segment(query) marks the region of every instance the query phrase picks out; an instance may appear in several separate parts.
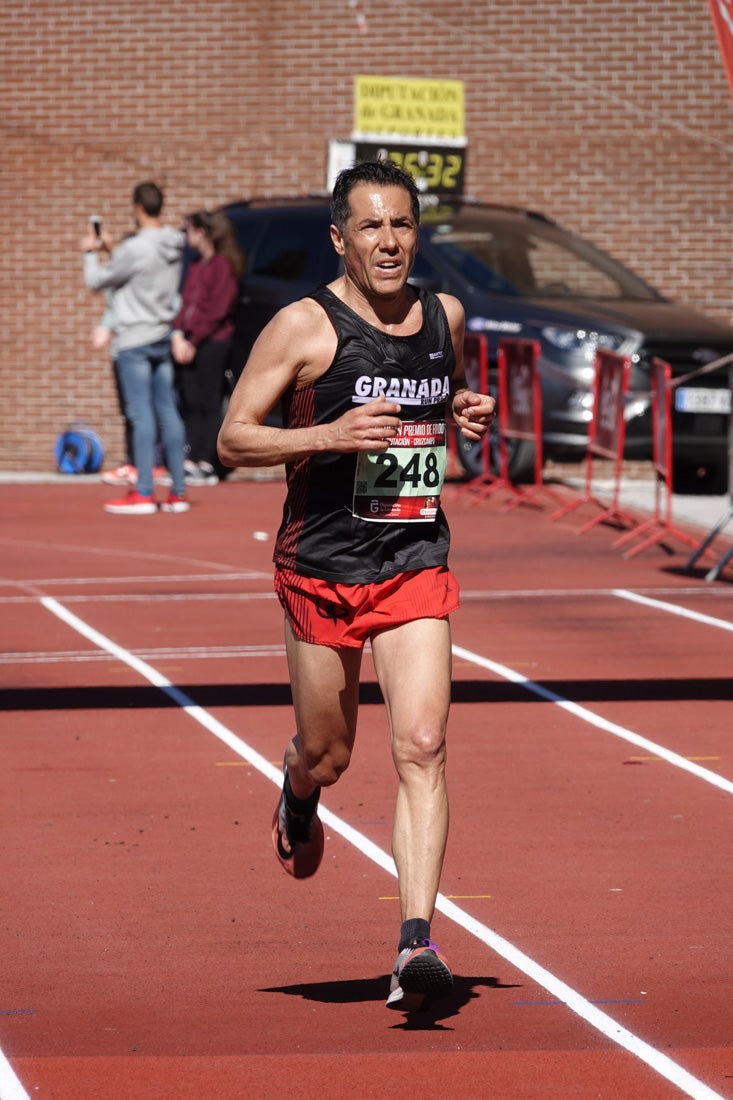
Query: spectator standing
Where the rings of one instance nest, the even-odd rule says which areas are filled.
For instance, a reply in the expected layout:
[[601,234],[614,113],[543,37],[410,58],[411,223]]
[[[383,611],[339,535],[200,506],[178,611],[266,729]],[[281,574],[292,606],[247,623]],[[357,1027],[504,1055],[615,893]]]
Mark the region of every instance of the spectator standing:
[[174,322],[172,349],[178,368],[177,377],[181,408],[186,430],[188,454],[185,466],[187,484],[216,484],[218,480],[217,436],[221,424],[225,374],[229,360],[234,332],[234,316],[238,295],[238,283],[244,269],[244,258],[237,243],[231,223],[223,212],[200,210],[186,218],[187,243],[199,255],[189,268],[184,281],[181,308]]
[[85,281],[90,290],[114,290],[114,317],[118,374],[127,413],[132,425],[133,458],[138,480],[125,497],[106,502],[104,509],[111,514],[152,515],[159,509],[153,495],[153,466],[157,431],[159,427],[171,478],[171,492],[160,508],[168,512],[185,512],[190,508],[185,496],[184,459],[185,430],[176,403],[173,362],[170,347],[171,327],[177,308],[184,241],[183,233],[160,223],[164,195],[156,183],[146,182],[136,185],[132,198],[136,233],[120,242],[105,264],[100,261],[100,253],[109,249],[106,238],[98,238],[90,225],[83,240]]
[[[106,311],[92,331],[91,338],[92,347],[98,351],[109,350],[119,408],[124,421],[125,459],[121,466],[105,472],[102,476],[102,481],[106,484],[115,486],[124,485],[135,485],[137,481],[137,471],[133,462],[132,424],[126,413],[124,396],[120,385],[115,337],[114,306],[114,291],[106,290]],[[170,485],[170,477],[159,452],[160,448],[156,447],[155,464],[153,470],[155,484]]]

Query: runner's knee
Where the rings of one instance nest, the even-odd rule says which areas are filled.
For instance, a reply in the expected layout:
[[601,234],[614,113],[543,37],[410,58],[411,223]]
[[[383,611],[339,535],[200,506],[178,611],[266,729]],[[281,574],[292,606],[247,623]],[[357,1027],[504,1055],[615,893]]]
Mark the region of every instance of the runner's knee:
[[416,729],[406,736],[395,738],[393,749],[393,755],[396,767],[400,775],[403,768],[408,769],[415,766],[424,769],[442,768],[445,763],[445,730],[441,727],[424,725]]

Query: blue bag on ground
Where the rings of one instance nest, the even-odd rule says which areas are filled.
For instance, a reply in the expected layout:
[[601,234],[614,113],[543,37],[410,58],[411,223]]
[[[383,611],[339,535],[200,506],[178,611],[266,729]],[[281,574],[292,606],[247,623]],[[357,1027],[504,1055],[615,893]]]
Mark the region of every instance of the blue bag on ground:
[[54,451],[58,472],[68,474],[97,473],[101,467],[104,459],[104,450],[102,442],[96,432],[83,422],[73,422],[65,431],[60,434],[56,442]]

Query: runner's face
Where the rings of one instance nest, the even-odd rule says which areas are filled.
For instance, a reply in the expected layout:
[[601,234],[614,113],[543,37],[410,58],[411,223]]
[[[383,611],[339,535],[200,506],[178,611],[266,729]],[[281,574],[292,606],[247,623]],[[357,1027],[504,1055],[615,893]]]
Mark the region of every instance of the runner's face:
[[406,190],[396,185],[384,187],[360,182],[349,193],[350,214],[342,235],[336,226],[331,227],[332,240],[337,253],[343,257],[346,276],[368,297],[388,298],[397,296],[404,287],[413,264],[417,247],[418,228],[412,213],[410,197]]

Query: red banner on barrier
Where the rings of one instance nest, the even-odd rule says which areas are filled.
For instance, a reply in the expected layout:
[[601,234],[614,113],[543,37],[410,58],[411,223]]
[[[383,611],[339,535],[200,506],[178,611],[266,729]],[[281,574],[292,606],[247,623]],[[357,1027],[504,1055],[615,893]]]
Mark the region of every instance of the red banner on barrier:
[[730,89],[733,95],[733,0],[707,0],[714,26],[719,48],[724,65]]
[[[502,338],[498,347],[499,396],[500,467],[505,486],[512,492],[513,498],[506,506],[506,511],[521,504],[536,504],[537,496],[544,495],[562,503],[563,497],[545,485],[543,478],[543,450],[542,397],[539,373],[540,343],[534,339]],[[534,483],[527,487],[513,485],[509,475],[508,440],[531,442],[534,450]]]
[[[597,349],[595,357],[595,370],[593,415],[589,428],[589,439],[586,454],[586,493],[578,500],[569,503],[551,515],[551,519],[557,519],[585,503],[590,503],[602,508],[601,513],[583,525],[577,533],[583,534],[599,523],[635,527],[639,522],[619,508],[619,495],[625,439],[625,425],[624,408],[630,373],[630,359],[619,354],[605,349]],[[606,505],[593,494],[593,466],[595,457],[613,460],[615,468],[613,500],[610,506]]]
[[625,395],[628,389],[630,366],[629,360],[614,353],[599,349],[596,354],[595,366],[596,374],[595,381],[594,412],[590,427],[590,448],[596,455],[620,462],[623,456],[625,433],[624,404]]
[[511,437],[541,442],[541,413],[539,383],[536,367],[539,357],[539,342],[530,340],[511,340],[504,338],[499,344],[499,416],[503,433]]
[[468,388],[476,392],[488,393],[488,342],[485,334],[481,333],[466,332],[464,340],[464,373]]
[[[489,350],[488,339],[484,333],[465,332],[464,341],[464,372],[467,386],[475,392],[484,393],[489,393]],[[484,440],[481,451],[482,457],[482,473],[479,478],[474,480],[491,479],[490,462],[490,448],[488,432]]]

